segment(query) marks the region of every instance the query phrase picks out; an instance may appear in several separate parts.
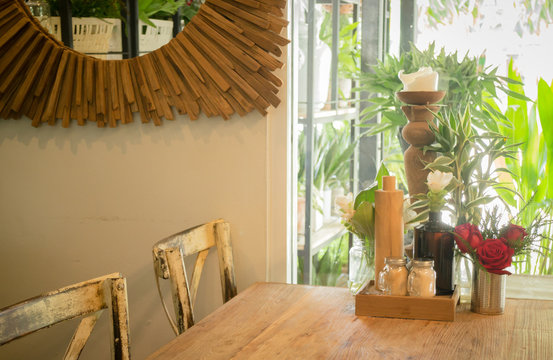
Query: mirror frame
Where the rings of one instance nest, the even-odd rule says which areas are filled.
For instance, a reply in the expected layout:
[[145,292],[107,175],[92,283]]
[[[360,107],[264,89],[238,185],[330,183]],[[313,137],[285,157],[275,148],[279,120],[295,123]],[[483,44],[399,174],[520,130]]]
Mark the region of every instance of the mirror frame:
[[242,116],[255,109],[265,116],[270,105],[276,107],[281,102],[276,93],[283,82],[272,72],[285,65],[278,59],[282,53],[281,48],[290,42],[279,34],[289,23],[284,18],[285,0],[206,0],[199,11],[177,36],[164,46],[152,52],[132,59],[116,60],[102,60],[75,51],[58,41],[32,16],[23,0],[0,0],[0,117],[18,119],[25,116],[32,120],[32,126],[38,127],[42,122],[54,126],[60,118],[62,126],[69,127],[73,119],[80,125],[95,121],[98,127],[111,126],[133,122],[133,114],[138,112],[143,123],[153,121],[155,125],[162,125],[162,118],[174,120],[173,107],[181,115],[187,114],[194,121],[202,112],[208,116],[220,116],[228,120],[235,112]]

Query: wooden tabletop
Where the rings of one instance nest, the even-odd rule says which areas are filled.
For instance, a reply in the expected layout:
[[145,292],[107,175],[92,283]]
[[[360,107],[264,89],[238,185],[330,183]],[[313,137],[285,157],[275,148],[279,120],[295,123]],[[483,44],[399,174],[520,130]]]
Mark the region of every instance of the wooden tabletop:
[[553,301],[507,299],[505,314],[497,316],[479,315],[466,310],[467,305],[459,305],[455,322],[410,320],[355,316],[354,298],[347,289],[339,288],[267,283],[256,283],[153,354],[147,359],[366,359],[553,359]]

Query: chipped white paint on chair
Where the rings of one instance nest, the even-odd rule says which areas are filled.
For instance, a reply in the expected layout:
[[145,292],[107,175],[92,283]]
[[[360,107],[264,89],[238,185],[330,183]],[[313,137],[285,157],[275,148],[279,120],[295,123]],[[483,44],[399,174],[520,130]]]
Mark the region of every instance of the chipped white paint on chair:
[[37,331],[74,318],[83,317],[73,336],[64,356],[66,360],[78,358],[92,331],[96,321],[105,309],[110,309],[110,313],[112,322],[111,333],[112,340],[111,345],[112,359],[121,360],[130,359],[129,346],[128,313],[126,280],[120,273],[114,273],[72,285],[23,301],[0,310],[0,346]]
[[[168,237],[155,244],[153,248],[154,267],[158,289],[165,312],[174,331],[177,335],[182,333],[194,324],[193,309],[203,267],[210,248],[216,247],[218,253],[221,285],[223,298],[223,302],[228,301],[237,294],[235,282],[233,258],[230,237],[230,224],[220,219],[192,228],[188,229]],[[159,285],[159,278],[170,280],[174,307],[177,319],[176,324],[166,307]],[[197,254],[191,281],[189,283],[184,264],[184,257],[191,256]]]

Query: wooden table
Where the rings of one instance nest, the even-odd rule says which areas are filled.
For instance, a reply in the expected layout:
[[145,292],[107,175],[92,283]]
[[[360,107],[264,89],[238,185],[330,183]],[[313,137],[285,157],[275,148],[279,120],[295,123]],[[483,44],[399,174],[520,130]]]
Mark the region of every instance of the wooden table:
[[456,322],[360,317],[354,315],[354,298],[347,289],[270,283],[256,283],[153,354],[147,359],[366,359],[546,359],[553,359],[553,301],[523,300],[507,299],[505,315],[488,316],[472,313],[466,309],[468,304],[459,306]]

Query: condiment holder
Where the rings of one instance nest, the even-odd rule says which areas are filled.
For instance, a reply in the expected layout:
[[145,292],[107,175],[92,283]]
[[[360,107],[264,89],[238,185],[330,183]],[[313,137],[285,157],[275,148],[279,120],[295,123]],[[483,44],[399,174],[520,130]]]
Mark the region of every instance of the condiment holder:
[[450,295],[435,296],[431,297],[382,295],[382,292],[376,289],[374,280],[369,280],[355,295],[355,315],[360,316],[370,316],[394,318],[451,321],[455,321],[456,307],[459,301],[459,288],[456,287],[454,293]]

